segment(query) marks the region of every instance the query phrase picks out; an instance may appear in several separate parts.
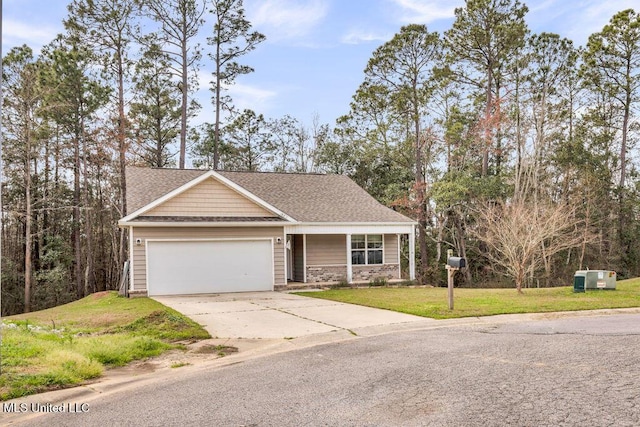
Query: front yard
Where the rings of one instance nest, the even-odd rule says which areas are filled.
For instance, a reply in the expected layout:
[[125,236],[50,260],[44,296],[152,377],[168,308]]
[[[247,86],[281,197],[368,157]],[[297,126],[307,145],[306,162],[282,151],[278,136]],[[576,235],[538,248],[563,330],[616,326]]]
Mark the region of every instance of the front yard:
[[105,368],[122,366],[132,361],[156,356],[168,350],[185,347],[179,342],[210,338],[209,334],[193,321],[151,299],[145,298],[131,299],[119,297],[116,292],[101,292],[72,303],[46,310],[8,317],[0,323],[2,336],[0,372],[0,401],[49,390],[69,387],[101,376]]
[[574,293],[572,287],[524,289],[524,294],[518,294],[515,289],[454,289],[454,311],[448,310],[447,288],[376,287],[353,289],[339,289],[316,292],[297,292],[300,295],[337,301],[396,311],[431,318],[440,319],[522,313],[569,311],[618,308],[640,307],[640,278],[617,282],[617,290],[590,290],[585,293]]

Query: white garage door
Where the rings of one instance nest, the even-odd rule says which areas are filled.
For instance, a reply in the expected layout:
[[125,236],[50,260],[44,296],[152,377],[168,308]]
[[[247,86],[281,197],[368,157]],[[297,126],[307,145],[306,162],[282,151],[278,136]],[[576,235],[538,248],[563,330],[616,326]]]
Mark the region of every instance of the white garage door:
[[273,290],[273,280],[272,244],[270,240],[236,240],[232,241],[147,241],[148,295],[163,295],[256,291]]

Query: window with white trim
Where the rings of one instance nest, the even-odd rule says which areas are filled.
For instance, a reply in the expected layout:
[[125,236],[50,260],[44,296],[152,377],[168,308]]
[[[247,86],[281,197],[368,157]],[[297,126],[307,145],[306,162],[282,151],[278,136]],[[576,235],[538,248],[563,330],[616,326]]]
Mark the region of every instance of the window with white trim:
[[351,235],[351,256],[353,265],[358,265],[383,264],[383,235]]

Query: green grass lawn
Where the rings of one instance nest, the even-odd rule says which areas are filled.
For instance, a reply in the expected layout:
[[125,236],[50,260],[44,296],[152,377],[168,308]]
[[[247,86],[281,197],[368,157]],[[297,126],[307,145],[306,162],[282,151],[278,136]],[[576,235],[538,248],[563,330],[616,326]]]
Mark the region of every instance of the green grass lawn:
[[72,303],[46,310],[3,318],[2,335],[0,385],[0,401],[49,390],[68,387],[102,375],[105,368],[122,366],[132,361],[158,355],[167,350],[181,347],[176,341],[210,338],[209,334],[193,321],[151,299],[145,298],[131,299],[120,297],[114,292],[101,292]]
[[391,310],[431,318],[440,319],[520,313],[569,311],[617,308],[640,307],[640,278],[617,282],[617,290],[589,290],[585,293],[574,293],[572,287],[524,289],[524,294],[518,294],[515,289],[454,289],[454,311],[448,309],[447,288],[415,288],[397,287],[346,289],[338,289],[319,292],[298,292],[297,294],[307,296]]

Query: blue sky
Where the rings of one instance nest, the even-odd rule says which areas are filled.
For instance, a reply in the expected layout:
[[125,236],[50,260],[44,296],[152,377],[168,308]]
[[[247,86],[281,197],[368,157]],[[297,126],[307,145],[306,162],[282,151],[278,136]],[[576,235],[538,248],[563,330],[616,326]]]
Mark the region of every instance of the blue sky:
[[[255,72],[240,79],[230,92],[238,108],[250,108],[270,118],[278,118],[288,113],[306,124],[310,124],[314,115],[318,115],[320,122],[333,125],[337,117],[348,112],[351,97],[363,79],[363,70],[374,49],[391,38],[402,26],[411,23],[426,24],[430,31],[444,32],[452,25],[454,8],[464,5],[464,0],[244,0],[246,13],[254,28],[267,36],[267,40],[253,52],[243,58],[243,62],[255,68]],[[526,20],[532,32],[554,32],[571,39],[577,45],[584,45],[589,34],[600,30],[616,12],[629,8],[639,9],[638,0],[525,0],[529,10]],[[66,15],[67,0],[3,0],[3,55],[12,47],[25,43],[36,50],[53,39],[57,33],[63,31],[62,22]],[[205,64],[199,79],[201,85],[198,96],[203,106],[198,122],[212,119],[213,115],[208,86],[211,70]],[[209,35],[211,24],[206,24],[202,29],[203,37]]]

